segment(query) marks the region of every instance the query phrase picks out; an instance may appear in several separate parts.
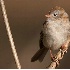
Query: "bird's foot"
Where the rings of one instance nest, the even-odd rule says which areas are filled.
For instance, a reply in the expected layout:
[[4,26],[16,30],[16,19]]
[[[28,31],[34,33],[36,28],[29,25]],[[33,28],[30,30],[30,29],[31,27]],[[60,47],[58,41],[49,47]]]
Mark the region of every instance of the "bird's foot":
[[51,61],[56,63],[56,67],[59,66],[60,62],[60,61],[56,56],[52,56],[54,57],[51,57]]
[[67,48],[68,44],[69,43],[64,43],[61,47],[62,52],[63,50],[62,54],[64,55],[64,53],[67,53],[68,46]]
[[51,59],[53,62],[56,58],[54,57],[56,56],[51,54]]
[[55,62],[57,67],[58,66],[59,66],[60,61],[56,55],[53,55],[51,49],[50,50],[51,58],[51,62]]

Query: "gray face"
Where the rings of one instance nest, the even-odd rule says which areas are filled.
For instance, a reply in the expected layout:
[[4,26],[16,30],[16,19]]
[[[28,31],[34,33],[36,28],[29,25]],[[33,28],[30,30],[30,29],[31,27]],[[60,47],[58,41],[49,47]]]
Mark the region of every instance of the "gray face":
[[49,14],[51,15],[50,19],[53,20],[57,20],[62,19],[66,17],[68,18],[68,14],[64,11],[60,10],[53,10],[55,11],[51,11]]
[[60,16],[61,12],[58,10],[56,10],[50,13],[50,15],[53,16],[51,17],[56,19],[60,18]]

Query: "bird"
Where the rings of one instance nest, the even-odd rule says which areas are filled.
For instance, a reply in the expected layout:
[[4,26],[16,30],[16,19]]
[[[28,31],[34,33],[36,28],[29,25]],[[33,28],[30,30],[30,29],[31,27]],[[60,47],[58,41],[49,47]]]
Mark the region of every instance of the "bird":
[[52,53],[52,51],[53,51],[57,50],[61,48],[64,49],[65,47],[64,46],[69,38],[70,36],[70,26],[69,15],[67,13],[62,7],[57,6],[53,8],[52,8],[46,16],[45,14],[46,19],[44,23],[43,24],[40,34],[39,45],[40,48],[34,55],[31,59],[31,62],[34,62],[38,60],[42,62],[44,58],[48,51],[49,49],[50,51],[50,53],[52,60],[54,56]]

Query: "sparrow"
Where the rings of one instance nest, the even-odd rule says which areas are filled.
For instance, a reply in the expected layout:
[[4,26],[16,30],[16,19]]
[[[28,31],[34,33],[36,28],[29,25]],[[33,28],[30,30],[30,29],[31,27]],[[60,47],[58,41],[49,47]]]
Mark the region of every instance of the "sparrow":
[[43,61],[43,60],[45,56],[48,51],[49,50],[50,50],[51,58],[53,58],[53,56],[52,51],[59,50],[57,49],[64,48],[65,43],[66,43],[70,36],[70,24],[69,17],[65,10],[62,8],[57,6],[55,7],[53,9],[52,8],[50,12],[49,10],[49,12],[46,16],[45,14],[46,20],[43,24],[43,25],[42,29],[40,33],[40,37],[39,44],[40,48],[36,53],[31,59],[31,62],[33,62],[37,60]]

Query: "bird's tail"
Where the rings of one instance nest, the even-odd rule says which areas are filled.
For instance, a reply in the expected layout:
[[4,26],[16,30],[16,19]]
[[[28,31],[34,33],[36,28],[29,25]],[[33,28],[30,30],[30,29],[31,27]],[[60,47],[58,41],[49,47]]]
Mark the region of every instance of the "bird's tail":
[[35,55],[31,58],[31,62],[33,62],[37,60],[40,60],[38,61],[42,62],[45,56],[48,51],[48,48],[44,47],[43,48],[38,50]]

